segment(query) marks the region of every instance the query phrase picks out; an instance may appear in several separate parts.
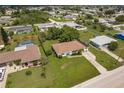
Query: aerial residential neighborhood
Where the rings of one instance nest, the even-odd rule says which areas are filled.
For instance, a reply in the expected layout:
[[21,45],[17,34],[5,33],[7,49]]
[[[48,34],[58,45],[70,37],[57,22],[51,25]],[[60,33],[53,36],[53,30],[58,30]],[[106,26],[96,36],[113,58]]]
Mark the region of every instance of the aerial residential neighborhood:
[[52,6],[54,5],[48,6],[0,6],[0,88],[78,88],[101,87],[105,88],[112,87],[124,87],[124,40],[124,6],[77,6]]

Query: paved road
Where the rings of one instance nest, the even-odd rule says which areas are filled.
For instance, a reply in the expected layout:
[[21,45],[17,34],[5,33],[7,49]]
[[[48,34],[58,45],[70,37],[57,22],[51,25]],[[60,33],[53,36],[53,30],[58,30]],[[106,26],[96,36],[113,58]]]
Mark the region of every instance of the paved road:
[[96,56],[94,55],[89,51],[85,52],[82,52],[82,54],[92,65],[96,67],[97,70],[102,74],[107,72],[107,69],[105,68],[96,61]]
[[124,88],[124,66],[122,66],[114,70],[106,72],[108,73],[102,74],[96,77],[85,82],[75,86],[72,88]]

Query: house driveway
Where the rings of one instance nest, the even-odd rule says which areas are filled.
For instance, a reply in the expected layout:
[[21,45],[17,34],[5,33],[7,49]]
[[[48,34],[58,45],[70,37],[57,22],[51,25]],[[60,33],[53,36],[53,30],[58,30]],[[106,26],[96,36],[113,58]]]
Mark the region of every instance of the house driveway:
[[94,55],[89,51],[85,52],[82,52],[82,54],[92,65],[96,67],[97,70],[102,74],[107,72],[107,69],[105,68],[96,61],[96,56]]
[[106,48],[104,47],[100,49],[112,57],[120,62],[123,62],[124,60],[110,51]]

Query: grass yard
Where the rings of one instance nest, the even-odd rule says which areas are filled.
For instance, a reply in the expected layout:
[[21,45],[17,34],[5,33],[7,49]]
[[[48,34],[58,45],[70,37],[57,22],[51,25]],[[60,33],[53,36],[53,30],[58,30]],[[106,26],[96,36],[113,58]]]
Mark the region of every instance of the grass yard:
[[[33,88],[48,87],[71,87],[77,84],[87,80],[98,75],[99,73],[96,69],[96,68],[91,65],[86,59],[82,57],[74,58],[65,58],[67,57],[60,59],[56,58],[56,57],[52,55],[48,57],[50,61],[46,66],[46,78],[42,78],[40,75],[42,71],[42,68],[40,67],[35,68],[31,68],[14,73],[10,74],[9,75],[7,81],[11,81],[11,84],[5,86],[8,87],[13,87],[24,88],[29,87]],[[32,75],[30,76],[26,76],[25,73],[26,70],[30,70],[32,71]]]
[[119,45],[117,49],[114,51],[112,52],[119,56],[121,56],[124,60],[124,41],[119,39],[118,40],[118,45]]
[[50,18],[58,22],[63,22],[74,21],[71,19],[66,19],[63,17],[54,17]]
[[93,48],[95,47],[90,47],[89,50],[96,56],[96,60],[103,66],[108,70],[112,70],[120,66],[122,65],[118,62],[116,61],[118,60],[116,60],[109,55],[102,51],[98,49]]
[[43,45],[45,49],[46,50],[52,49],[51,48],[52,44],[54,44],[58,42],[58,40],[48,40],[44,42]]

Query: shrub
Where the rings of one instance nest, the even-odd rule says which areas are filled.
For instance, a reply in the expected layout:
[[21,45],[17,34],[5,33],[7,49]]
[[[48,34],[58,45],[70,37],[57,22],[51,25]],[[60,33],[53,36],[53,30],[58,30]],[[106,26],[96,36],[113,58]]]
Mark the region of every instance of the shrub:
[[19,60],[15,60],[14,63],[16,65],[20,65],[21,61],[20,58]]
[[118,48],[118,43],[116,42],[112,42],[108,45],[108,49],[111,51],[113,51]]
[[13,66],[13,65],[12,61],[10,64],[9,62],[9,66]]
[[47,56],[49,56],[53,53],[52,52],[51,50],[47,50],[46,53]]
[[37,66],[38,64],[38,62],[36,61],[31,62],[33,63],[33,66]]
[[42,66],[46,65],[49,61],[46,57],[41,57],[41,64]]
[[27,75],[31,75],[32,73],[33,72],[29,70],[24,73]]
[[41,77],[46,78],[46,76],[45,72],[42,72],[41,75]]

